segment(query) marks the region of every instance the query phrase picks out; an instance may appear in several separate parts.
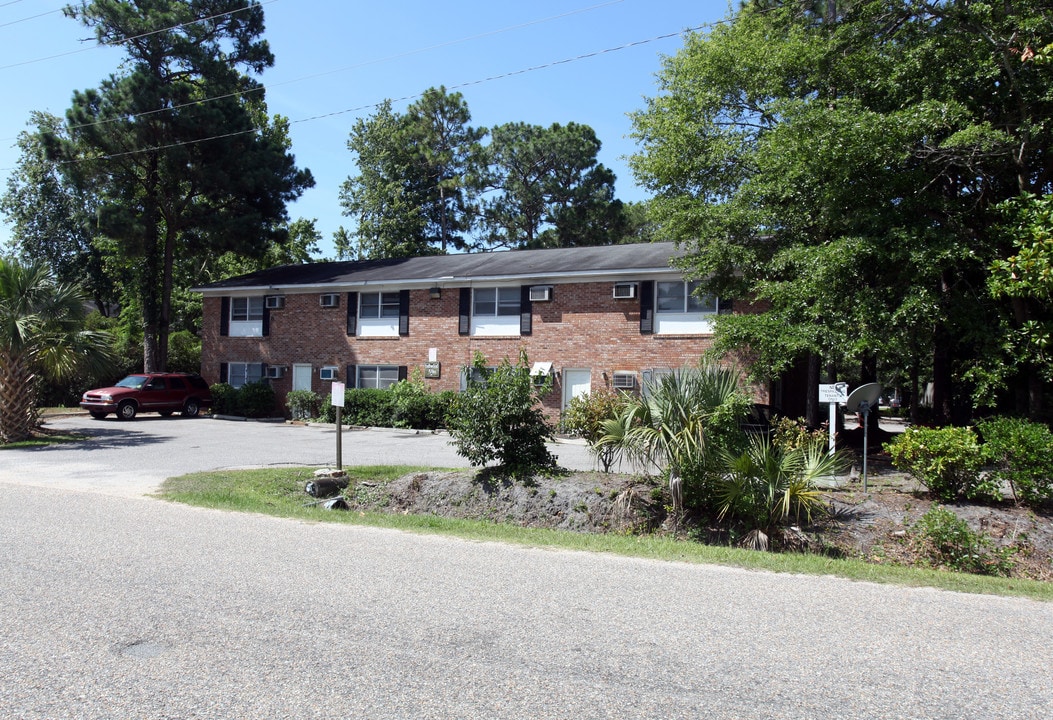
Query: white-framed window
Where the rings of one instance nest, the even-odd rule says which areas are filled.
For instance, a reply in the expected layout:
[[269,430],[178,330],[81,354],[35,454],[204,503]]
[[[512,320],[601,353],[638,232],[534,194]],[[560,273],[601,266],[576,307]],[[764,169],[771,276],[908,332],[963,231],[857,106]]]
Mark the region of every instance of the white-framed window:
[[398,318],[400,313],[400,292],[372,292],[368,293],[362,292],[360,298],[359,317],[364,319],[375,318]]
[[480,317],[493,317],[518,316],[520,311],[520,296],[521,292],[519,287],[493,287],[491,288],[475,288],[473,295],[473,315]]
[[473,288],[471,335],[486,336],[520,335],[521,287],[495,287]]
[[712,295],[699,296],[696,292],[700,284],[698,281],[675,280],[655,282],[655,334],[703,334],[712,332],[712,317],[719,312],[719,298]]
[[229,335],[235,337],[259,337],[263,336],[264,297],[259,295],[254,297],[232,297],[230,301]]
[[227,367],[227,381],[233,388],[239,388],[247,384],[263,381],[263,367],[262,363],[230,362]]
[[261,295],[257,297],[235,297],[231,299],[231,314],[230,318],[231,322],[262,321],[264,312],[264,299]]
[[400,292],[364,292],[359,294],[359,316],[356,333],[359,337],[397,337],[399,333],[400,309]]
[[357,370],[357,387],[371,389],[386,389],[399,382],[399,367],[395,365],[358,365]]

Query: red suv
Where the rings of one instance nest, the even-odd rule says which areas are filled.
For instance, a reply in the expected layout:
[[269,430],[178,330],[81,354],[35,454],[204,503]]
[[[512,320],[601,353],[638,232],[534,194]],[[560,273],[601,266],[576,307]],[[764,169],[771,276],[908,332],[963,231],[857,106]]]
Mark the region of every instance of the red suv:
[[201,408],[211,406],[212,398],[208,384],[199,375],[182,373],[141,373],[127,376],[112,387],[90,390],[83,394],[80,405],[96,419],[101,419],[114,412],[120,420],[132,420],[139,412],[155,412],[167,417],[178,411],[189,418],[198,415]]

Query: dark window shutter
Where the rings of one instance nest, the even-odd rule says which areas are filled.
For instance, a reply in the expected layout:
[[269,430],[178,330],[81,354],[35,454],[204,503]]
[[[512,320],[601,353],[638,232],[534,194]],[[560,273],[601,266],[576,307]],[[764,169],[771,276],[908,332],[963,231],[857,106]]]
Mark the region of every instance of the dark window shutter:
[[734,302],[730,299],[722,298],[718,298],[718,314],[730,314],[733,312]]
[[357,332],[358,292],[347,292],[347,307],[346,311],[347,321],[346,335],[350,336],[355,336]]
[[404,381],[408,379],[408,366],[400,365],[398,368],[398,381]]
[[459,335],[469,335],[471,326],[470,319],[471,313],[472,289],[468,287],[460,288],[459,305],[459,318],[458,331]]
[[640,293],[640,334],[652,334],[654,331],[654,281],[641,281],[639,285]]
[[529,296],[530,292],[530,286],[524,284],[521,288],[520,317],[520,335],[530,335],[532,332],[532,303]]
[[220,336],[229,336],[230,308],[230,297],[223,296],[221,299]]
[[409,304],[410,294],[409,290],[401,290],[399,294],[399,321],[398,332],[400,336],[409,336]]
[[349,364],[346,369],[346,388],[353,388],[357,387],[357,365]]
[[220,372],[219,383],[227,383],[229,379],[229,367],[228,363],[220,363]]
[[270,311],[265,304],[263,312],[262,321],[262,335],[266,337],[269,335],[270,325]]

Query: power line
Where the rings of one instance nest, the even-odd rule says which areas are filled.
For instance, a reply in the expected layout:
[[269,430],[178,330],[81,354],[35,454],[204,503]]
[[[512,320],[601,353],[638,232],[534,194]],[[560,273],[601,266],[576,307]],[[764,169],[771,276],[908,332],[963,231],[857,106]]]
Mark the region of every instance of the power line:
[[[450,90],[476,85],[575,62],[650,43],[713,27],[727,21],[717,21],[646,39],[587,53],[526,68],[450,86]],[[108,160],[148,152],[156,152],[168,149],[245,135],[257,132],[257,128],[191,140],[93,157],[91,161]],[[383,101],[291,121],[290,125],[303,123],[340,115],[379,107]],[[422,93],[417,93],[392,100],[392,102],[401,102],[421,97]],[[87,160],[72,160],[58,164],[74,164]]]
[[[234,97],[245,97],[251,94],[265,92],[268,88],[279,87],[333,74],[403,58],[418,54],[500,34],[556,20],[620,3],[625,0],[611,0],[598,4],[573,10],[539,19],[501,28],[384,57],[365,61],[359,63],[276,83],[261,85],[252,89],[210,97],[162,108],[146,111],[118,119],[99,121],[68,126],[69,130],[99,126],[115,122],[147,116]],[[16,138],[5,138],[8,142]]]
[[[24,18],[0,24],[0,28],[11,26],[49,15],[63,12],[62,8],[57,10],[48,11]],[[0,7],[4,7],[6,5],[0,5]],[[22,0],[14,0],[17,2]],[[14,3],[6,3],[10,5]]]
[[[191,21],[151,31],[138,35],[107,43],[98,43],[92,46],[31,60],[0,66],[0,71],[54,59],[80,53],[125,44],[146,37],[182,28],[199,23],[231,15],[252,9],[257,6],[249,5],[245,7],[203,18],[197,18]],[[261,0],[258,6],[269,5],[279,0]]]

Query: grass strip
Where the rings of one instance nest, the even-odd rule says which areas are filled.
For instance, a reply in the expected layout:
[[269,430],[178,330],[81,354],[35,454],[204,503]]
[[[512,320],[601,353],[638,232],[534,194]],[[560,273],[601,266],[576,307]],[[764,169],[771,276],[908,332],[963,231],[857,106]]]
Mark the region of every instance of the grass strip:
[[[505,542],[531,547],[607,553],[670,562],[722,565],[747,569],[820,576],[827,575],[853,580],[916,587],[928,587],[966,593],[1024,597],[1053,602],[1053,583],[994,577],[910,567],[869,563],[854,559],[841,559],[803,553],[769,553],[722,546],[712,546],[655,535],[596,534],[523,527],[486,521],[455,519],[433,516],[390,514],[356,511],[344,512],[324,510],[303,492],[305,483],[313,479],[313,468],[258,469],[202,472],[168,479],[157,495],[164,499],[195,506],[241,512],[250,512],[314,522],[332,522],[442,535],[477,541]],[[366,481],[382,485],[408,473],[425,472],[434,468],[403,466],[346,467],[351,483]]]

